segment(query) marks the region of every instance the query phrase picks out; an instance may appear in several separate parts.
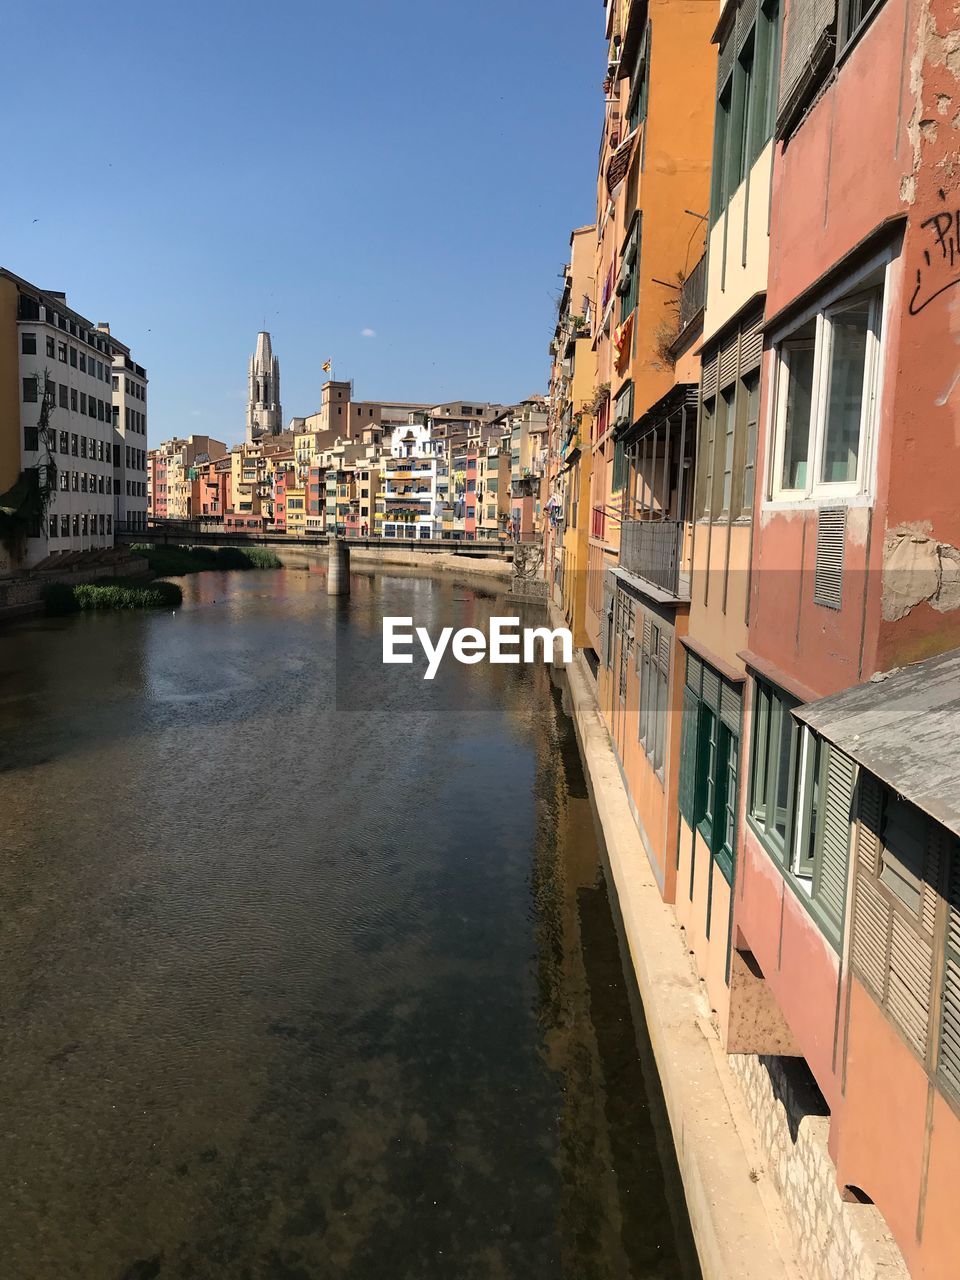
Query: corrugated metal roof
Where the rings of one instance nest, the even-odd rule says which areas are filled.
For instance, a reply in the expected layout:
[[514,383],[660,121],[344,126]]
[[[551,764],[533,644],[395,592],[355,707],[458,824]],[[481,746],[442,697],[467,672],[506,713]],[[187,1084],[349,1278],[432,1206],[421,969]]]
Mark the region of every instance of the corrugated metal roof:
[[793,714],[897,792],[960,836],[960,648],[875,678],[867,683],[797,708]]

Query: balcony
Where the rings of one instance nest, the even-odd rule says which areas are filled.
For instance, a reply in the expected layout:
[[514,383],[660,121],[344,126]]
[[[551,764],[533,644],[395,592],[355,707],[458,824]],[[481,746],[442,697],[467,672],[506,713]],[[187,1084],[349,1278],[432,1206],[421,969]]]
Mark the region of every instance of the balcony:
[[619,564],[622,568],[677,599],[689,599],[689,574],[682,571],[685,530],[686,526],[682,521],[649,519],[637,520],[625,519],[621,527]]
[[679,331],[673,345],[677,345],[691,325],[701,317],[705,306],[706,282],[706,257],[704,253],[684,281],[680,291],[679,314]]

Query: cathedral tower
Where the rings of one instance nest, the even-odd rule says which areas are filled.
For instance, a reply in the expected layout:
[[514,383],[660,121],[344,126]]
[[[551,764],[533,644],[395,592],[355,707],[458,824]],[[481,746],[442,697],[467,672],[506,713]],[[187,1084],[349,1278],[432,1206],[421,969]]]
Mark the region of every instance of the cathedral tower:
[[271,338],[269,332],[261,331],[258,336],[256,351],[249,363],[248,402],[246,432],[247,441],[251,442],[262,435],[277,435],[282,429],[282,409],[280,401],[280,376],[278,358],[272,354]]

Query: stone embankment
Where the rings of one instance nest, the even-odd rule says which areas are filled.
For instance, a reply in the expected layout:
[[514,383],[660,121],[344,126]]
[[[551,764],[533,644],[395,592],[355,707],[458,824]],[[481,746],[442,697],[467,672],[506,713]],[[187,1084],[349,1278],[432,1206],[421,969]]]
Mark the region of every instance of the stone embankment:
[[[749,1055],[730,1057],[724,1053],[710,1009],[672,908],[662,900],[630,808],[619,767],[597,702],[595,679],[582,653],[566,667],[566,692],[605,849],[612,897],[617,907],[659,1073],[701,1266],[706,1280],[771,1280],[907,1280],[901,1255],[875,1206],[843,1202],[837,1188],[835,1170],[826,1148],[827,1118],[814,1115],[784,1076],[790,1065]],[[562,625],[562,615],[550,604],[552,626]]]
[[17,575],[0,579],[0,623],[23,616],[44,612],[44,589],[51,584],[63,584],[73,586],[105,579],[150,577],[150,569],[145,559],[122,548],[111,548],[97,551],[79,552],[56,558],[49,558],[33,570]]

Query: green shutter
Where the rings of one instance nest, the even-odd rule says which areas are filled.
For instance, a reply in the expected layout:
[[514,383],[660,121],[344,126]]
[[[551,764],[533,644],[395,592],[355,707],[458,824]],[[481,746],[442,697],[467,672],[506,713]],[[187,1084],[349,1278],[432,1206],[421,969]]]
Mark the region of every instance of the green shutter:
[[681,814],[692,829],[694,825],[695,795],[697,767],[697,731],[699,715],[699,701],[689,688],[685,688],[683,694],[679,788],[679,805]]
[[703,666],[703,690],[702,694],[703,700],[715,713],[719,713],[720,701],[720,678],[710,666]]
[[741,715],[742,699],[741,690],[724,681],[721,686],[720,697],[720,718],[733,734],[739,736],[741,727]]
[[699,696],[701,688],[703,665],[700,660],[688,651],[686,659],[686,685]]
[[844,912],[851,831],[851,817],[856,776],[853,760],[833,746],[827,746],[825,777],[817,837],[819,844],[813,883],[813,895],[834,927],[834,940],[839,941]]

